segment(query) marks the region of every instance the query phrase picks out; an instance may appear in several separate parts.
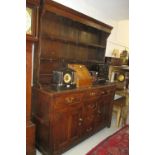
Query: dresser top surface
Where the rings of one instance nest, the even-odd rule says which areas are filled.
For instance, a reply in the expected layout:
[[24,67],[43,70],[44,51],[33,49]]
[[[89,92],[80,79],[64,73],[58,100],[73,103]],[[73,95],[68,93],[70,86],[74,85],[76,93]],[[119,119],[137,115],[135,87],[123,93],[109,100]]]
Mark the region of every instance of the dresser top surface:
[[69,93],[80,92],[85,91],[98,89],[103,88],[107,89],[105,88],[110,88],[110,87],[114,89],[115,89],[115,83],[107,82],[108,83],[98,85],[94,85],[89,87],[84,87],[78,88],[67,90],[56,91],[51,88],[50,86],[46,86],[39,88],[35,88],[35,87],[33,88],[44,93],[51,95],[58,94]]

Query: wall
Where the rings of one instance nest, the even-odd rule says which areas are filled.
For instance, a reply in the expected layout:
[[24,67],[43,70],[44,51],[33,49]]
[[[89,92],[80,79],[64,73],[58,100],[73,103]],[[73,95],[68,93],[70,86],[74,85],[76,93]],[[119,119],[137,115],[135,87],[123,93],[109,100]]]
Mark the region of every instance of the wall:
[[118,49],[120,52],[125,49],[129,50],[129,28],[128,24],[129,26],[129,21],[127,20],[122,20],[120,21],[112,21],[111,24],[113,27],[112,33],[111,34],[108,39],[106,52],[106,56],[112,56],[112,53],[114,49]]

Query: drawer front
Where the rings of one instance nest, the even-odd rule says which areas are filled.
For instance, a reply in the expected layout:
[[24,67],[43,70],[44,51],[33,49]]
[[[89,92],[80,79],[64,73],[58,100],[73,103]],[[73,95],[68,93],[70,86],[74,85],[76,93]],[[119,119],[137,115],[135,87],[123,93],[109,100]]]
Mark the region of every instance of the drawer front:
[[86,135],[90,133],[94,130],[94,125],[95,115],[88,115],[90,116],[86,116],[84,120],[84,124],[82,132],[83,132],[83,135]]
[[115,90],[114,89],[110,87],[111,88],[101,88],[99,92],[99,93],[101,96],[104,95],[108,95],[113,94]]
[[67,108],[69,106],[74,106],[81,103],[83,95],[83,93],[73,93],[71,94],[61,94],[54,97],[54,102],[55,100],[54,104],[54,108],[56,109],[63,108]]
[[92,113],[96,112],[97,108],[98,101],[96,100],[91,100],[90,102],[86,101],[88,102],[85,102],[85,108],[87,115],[88,113]]
[[93,90],[88,90],[85,94],[84,100],[85,99],[86,100],[90,100],[98,98],[100,95],[99,91],[100,93],[99,89],[91,89]]

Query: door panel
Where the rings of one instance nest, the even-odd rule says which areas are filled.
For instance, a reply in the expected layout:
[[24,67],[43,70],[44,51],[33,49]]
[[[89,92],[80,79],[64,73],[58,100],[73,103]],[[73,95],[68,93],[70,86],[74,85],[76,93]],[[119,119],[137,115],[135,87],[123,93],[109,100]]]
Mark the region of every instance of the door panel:
[[75,140],[80,138],[81,127],[83,124],[82,111],[82,107],[77,107],[79,108],[72,108],[71,107],[69,116],[70,118],[70,125],[69,138],[71,142]]
[[54,144],[54,148],[55,150],[60,149],[67,145],[68,141],[68,137],[69,137],[68,133],[69,127],[68,129],[69,125],[69,116],[67,112],[68,111],[56,111],[54,115],[54,121],[53,130]]

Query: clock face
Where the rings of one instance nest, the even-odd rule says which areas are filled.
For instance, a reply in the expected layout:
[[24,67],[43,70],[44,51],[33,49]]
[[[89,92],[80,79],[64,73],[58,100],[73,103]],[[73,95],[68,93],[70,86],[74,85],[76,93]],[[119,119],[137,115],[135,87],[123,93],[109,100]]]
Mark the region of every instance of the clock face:
[[70,83],[71,79],[71,75],[68,73],[67,72],[64,76],[64,82],[66,83]]
[[125,76],[122,74],[121,73],[118,77],[118,80],[121,82],[125,80]]
[[32,26],[31,28],[32,22],[32,9],[27,7],[26,10],[26,34],[32,34]]

